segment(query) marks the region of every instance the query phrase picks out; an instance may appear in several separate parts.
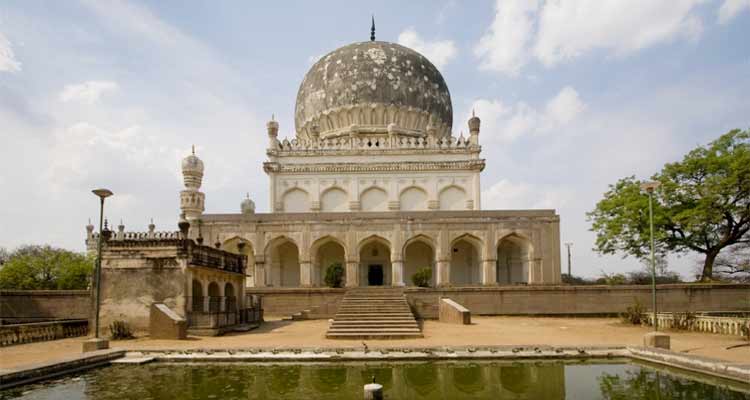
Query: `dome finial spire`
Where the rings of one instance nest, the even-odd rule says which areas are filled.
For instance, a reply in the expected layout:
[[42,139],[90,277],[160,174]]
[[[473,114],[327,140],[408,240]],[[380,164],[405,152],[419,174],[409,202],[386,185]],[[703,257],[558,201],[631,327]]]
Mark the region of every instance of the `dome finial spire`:
[[372,16],[371,32],[370,39],[371,41],[375,41],[375,30],[374,13]]
[[195,146],[193,143],[192,148],[192,155],[195,155]]

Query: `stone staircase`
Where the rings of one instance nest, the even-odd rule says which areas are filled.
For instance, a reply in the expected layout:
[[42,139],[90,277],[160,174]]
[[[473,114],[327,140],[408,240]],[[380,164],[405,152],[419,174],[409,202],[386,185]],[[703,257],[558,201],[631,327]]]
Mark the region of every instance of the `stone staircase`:
[[401,288],[371,288],[349,288],[340,304],[336,315],[327,332],[326,337],[334,339],[388,339],[419,338],[423,336]]

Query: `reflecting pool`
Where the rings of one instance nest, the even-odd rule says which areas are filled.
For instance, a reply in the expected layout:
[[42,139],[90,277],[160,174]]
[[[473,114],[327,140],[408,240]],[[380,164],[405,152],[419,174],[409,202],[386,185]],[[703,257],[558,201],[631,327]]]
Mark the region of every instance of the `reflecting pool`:
[[220,399],[362,399],[362,386],[374,380],[384,385],[385,398],[392,399],[744,399],[750,400],[750,385],[682,373],[652,366],[625,362],[612,363],[512,362],[464,362],[441,362],[288,364],[248,363],[159,363],[142,366],[111,366],[49,382],[21,387],[0,392],[0,399],[98,399],[107,400]]

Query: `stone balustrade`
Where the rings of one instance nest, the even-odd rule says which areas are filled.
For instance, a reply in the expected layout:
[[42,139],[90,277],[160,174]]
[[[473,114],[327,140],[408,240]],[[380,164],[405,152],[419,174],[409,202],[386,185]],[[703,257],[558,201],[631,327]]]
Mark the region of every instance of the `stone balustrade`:
[[269,149],[269,152],[280,152],[333,151],[352,150],[358,151],[377,150],[400,150],[425,149],[446,150],[459,149],[463,150],[474,148],[478,150],[479,146],[472,143],[468,137],[461,136],[457,137],[449,136],[439,138],[429,137],[389,136],[382,135],[358,135],[327,138],[301,139],[297,138],[290,140],[286,139],[277,142],[277,147]]
[[66,338],[84,336],[88,334],[88,320],[70,320],[66,321],[59,321],[36,323],[5,325],[0,326],[0,347],[26,343],[45,341]]
[[246,266],[246,256],[232,253],[207,246],[197,245],[192,245],[190,248],[190,255],[189,259],[191,265],[218,269],[231,272],[244,274]]
[[[749,335],[746,331],[750,329],[750,315],[745,312],[738,312],[733,316],[729,313],[722,313],[725,315],[717,316],[707,315],[703,313],[657,313],[657,320],[659,328],[672,329],[679,329],[702,332],[719,334],[743,336]],[[654,318],[653,313],[645,313],[645,324],[652,326],[654,322]]]

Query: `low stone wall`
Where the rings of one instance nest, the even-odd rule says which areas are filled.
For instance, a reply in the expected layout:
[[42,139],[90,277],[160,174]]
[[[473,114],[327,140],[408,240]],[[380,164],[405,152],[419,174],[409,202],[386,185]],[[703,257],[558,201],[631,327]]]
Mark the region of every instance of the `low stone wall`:
[[86,336],[88,332],[88,320],[82,320],[59,321],[49,322],[7,325],[0,326],[0,347],[35,342],[53,340],[72,337]]
[[0,324],[11,324],[40,322],[56,320],[85,319],[89,318],[89,311],[91,307],[90,291],[86,290],[0,290]]
[[[444,288],[406,288],[405,292],[412,309],[419,318],[436,319],[439,315],[439,299],[447,296],[465,307],[474,315],[615,315],[623,312],[637,300],[648,310],[651,303],[651,290],[649,285],[607,286],[577,286],[555,285],[551,286],[511,286]],[[670,312],[729,311],[750,311],[750,284],[674,284],[658,286],[657,299],[660,311]],[[245,292],[262,296],[265,315],[289,315],[307,309],[315,309],[317,318],[332,318],[345,292],[345,289],[317,288],[248,288]]]
[[[516,286],[494,287],[452,288],[408,288],[406,293],[413,310],[421,318],[438,318],[439,312],[438,302],[441,297],[448,297],[467,308],[475,315],[602,315],[622,313],[637,301],[646,309],[650,309],[651,301],[651,287],[646,285],[608,286],[556,286]],[[671,284],[657,286],[657,303],[660,311],[671,312],[728,311],[743,311],[750,310],[750,284]]]
[[469,310],[452,300],[444,297],[440,302],[439,309],[439,318],[440,322],[468,325],[471,324],[471,314]]
[[343,299],[346,289],[322,288],[246,288],[245,295],[258,295],[262,297],[263,311],[265,315],[288,316],[303,310],[311,310],[312,318],[330,318],[334,316],[338,308],[338,305]]

